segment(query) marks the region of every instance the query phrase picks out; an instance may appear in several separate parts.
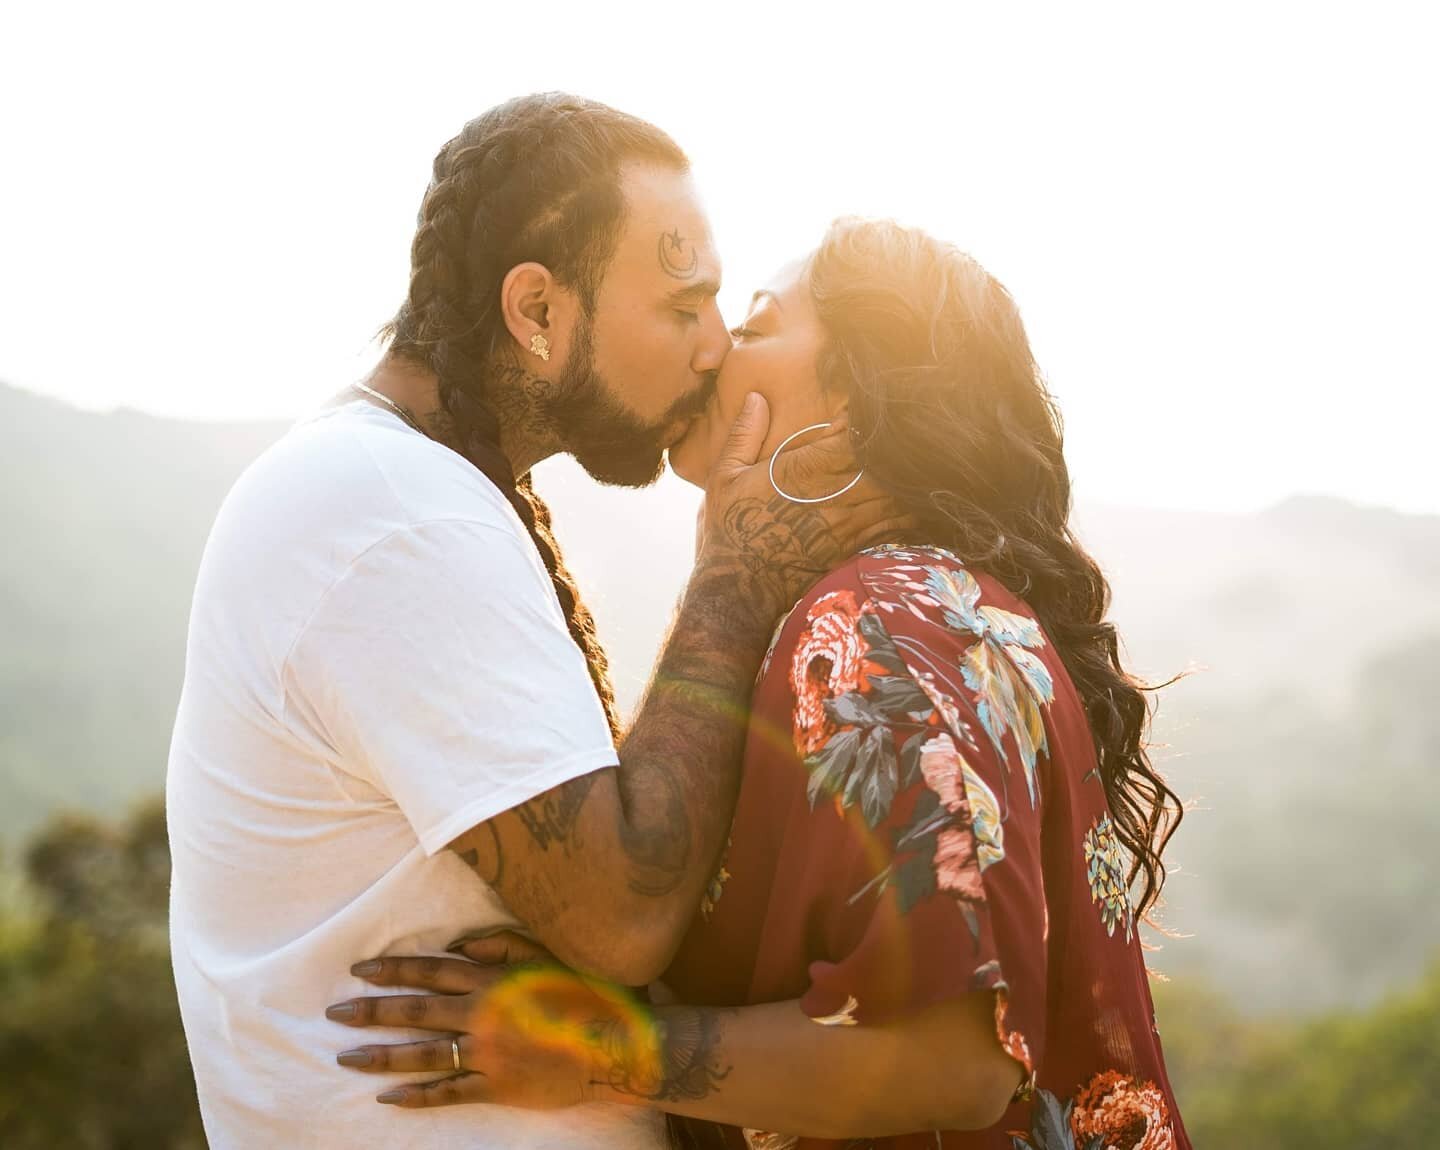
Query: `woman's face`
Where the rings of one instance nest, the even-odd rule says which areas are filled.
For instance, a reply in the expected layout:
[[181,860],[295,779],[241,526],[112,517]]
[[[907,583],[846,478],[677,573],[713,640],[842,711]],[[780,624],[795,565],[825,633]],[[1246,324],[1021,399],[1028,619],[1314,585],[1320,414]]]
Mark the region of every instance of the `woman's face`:
[[767,458],[787,437],[803,427],[832,420],[847,407],[844,395],[823,392],[816,371],[817,357],[825,339],[808,286],[808,261],[802,260],[788,265],[753,297],[746,319],[731,331],[733,345],[720,370],[715,394],[703,415],[694,422],[685,437],[668,451],[670,463],[677,476],[703,487],[749,392],[760,392],[769,403],[770,423],[761,458]]

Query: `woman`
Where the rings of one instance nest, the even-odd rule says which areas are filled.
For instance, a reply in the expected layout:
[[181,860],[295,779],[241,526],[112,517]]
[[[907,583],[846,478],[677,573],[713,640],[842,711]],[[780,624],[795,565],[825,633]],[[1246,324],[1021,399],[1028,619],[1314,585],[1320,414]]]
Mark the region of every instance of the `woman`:
[[[460,1035],[387,1051],[389,1070],[461,1065],[476,1073],[438,1087],[390,1089],[380,1100],[411,1107],[467,1100],[550,1106],[597,1098],[660,1107],[690,1142],[753,1147],[1133,1147],[1148,1150],[1188,1146],[1163,1064],[1137,929],[1165,880],[1160,856],[1181,815],[1178,799],[1149,765],[1142,742],[1148,711],[1141,688],[1120,668],[1105,579],[1068,532],[1070,493],[1057,412],[1036,367],[1014,301],[977,263],[949,245],[891,223],[840,221],[813,255],[756,296],[721,374],[716,401],[670,458],[680,476],[701,482],[747,392],[762,391],[772,408],[771,452],[814,425],[848,421],[859,461],[919,526],[908,538],[858,556],[820,581],[783,622],[756,686],[743,782],[729,849],[665,982],[679,1003],[652,1007],[619,990],[545,964],[484,968],[451,960],[385,959],[371,977],[380,985],[423,985],[453,996],[426,1018]],[[483,963],[537,957],[521,939],[472,942],[464,952]],[[405,1024],[403,1000],[364,1016]],[[776,491],[783,498],[824,498],[826,493]]]

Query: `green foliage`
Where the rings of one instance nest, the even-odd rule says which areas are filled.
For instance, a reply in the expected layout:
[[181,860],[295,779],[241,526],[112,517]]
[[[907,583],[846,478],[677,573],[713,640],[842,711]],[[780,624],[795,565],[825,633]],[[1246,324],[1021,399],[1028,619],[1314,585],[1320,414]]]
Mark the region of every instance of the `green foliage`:
[[0,1120],[0,1144],[7,1150],[188,1150],[205,1146],[166,947],[165,921],[169,863],[163,814],[158,803],[149,803],[116,827],[73,816],[54,821],[26,851],[24,874],[28,895],[0,902]]
[[1248,1150],[1431,1150],[1440,1143],[1440,967],[1438,960],[1419,984],[1364,1011],[1339,1011],[1310,1019],[1245,1018],[1218,993],[1199,984],[1171,983],[1157,987],[1156,1005],[1167,1061],[1187,1128],[1196,1146]]
[[[152,801],[116,825],[71,815],[53,820],[24,852],[23,883],[0,878],[0,1142],[8,1150],[183,1150],[204,1146],[165,943],[166,887],[169,865],[162,810]],[[1201,982],[1178,980],[1156,986],[1157,1015],[1182,1113],[1196,1146],[1243,1150],[1425,1150],[1436,1145],[1440,1114],[1440,966],[1440,960],[1420,983],[1371,1007],[1306,1018],[1246,1016],[1232,999]]]

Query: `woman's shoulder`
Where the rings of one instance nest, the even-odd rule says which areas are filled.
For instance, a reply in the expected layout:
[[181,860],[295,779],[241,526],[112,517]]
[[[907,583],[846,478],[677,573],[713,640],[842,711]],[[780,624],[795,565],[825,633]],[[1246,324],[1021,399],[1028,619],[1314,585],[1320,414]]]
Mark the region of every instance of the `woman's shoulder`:
[[803,619],[818,607],[843,608],[853,600],[855,611],[866,607],[888,613],[898,608],[923,621],[974,630],[974,613],[983,607],[992,615],[998,612],[1034,620],[1034,613],[1027,604],[989,573],[942,546],[927,544],[885,544],[861,551],[820,579],[796,604],[781,623]]
[[837,593],[846,591],[869,598],[889,598],[905,590],[918,592],[938,572],[966,572],[975,582],[985,596],[1014,599],[997,581],[944,547],[926,544],[884,544],[858,552],[819,579],[796,603],[786,619],[806,612],[817,603]]
[[850,561],[856,576],[863,582],[872,597],[882,598],[903,593],[939,592],[942,596],[952,586],[962,588],[968,597],[1010,610],[1031,614],[1028,606],[981,566],[966,560],[943,546],[927,544],[887,544],[861,551]]
[[777,624],[771,649],[788,633],[795,634],[820,615],[890,614],[902,610],[918,621],[977,634],[989,621],[1034,624],[1034,614],[1026,604],[992,576],[942,546],[925,544],[886,544],[860,551],[818,580]]
[[1045,646],[1040,626],[1027,606],[994,578],[941,546],[888,544],[861,551],[817,581],[777,624],[761,673],[762,680],[771,670],[777,651],[821,643],[827,656],[835,655],[828,647],[856,635],[863,645],[888,644],[890,632],[941,646],[956,645],[956,655],[986,634],[1026,646]]

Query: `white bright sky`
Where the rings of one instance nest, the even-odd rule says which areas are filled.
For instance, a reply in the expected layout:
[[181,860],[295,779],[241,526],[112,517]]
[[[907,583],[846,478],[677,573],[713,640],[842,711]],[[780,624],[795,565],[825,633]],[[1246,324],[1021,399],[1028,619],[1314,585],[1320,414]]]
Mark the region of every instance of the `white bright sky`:
[[691,152],[726,261],[725,311],[730,319],[773,267],[810,246],[834,214],[885,214],[925,226],[970,250],[1013,290],[1069,424],[1069,454],[1080,495],[1115,502],[1247,510],[1301,491],[1440,512],[1435,440],[1440,263],[1437,30],[1422,5],[1026,5],[786,4],[305,4],[10,4],[0,24],[0,379],[87,406],[211,418],[295,416],[360,374],[376,354],[370,338],[404,294],[410,232],[434,152],[470,116],[515,93],[565,87],[657,121]]

